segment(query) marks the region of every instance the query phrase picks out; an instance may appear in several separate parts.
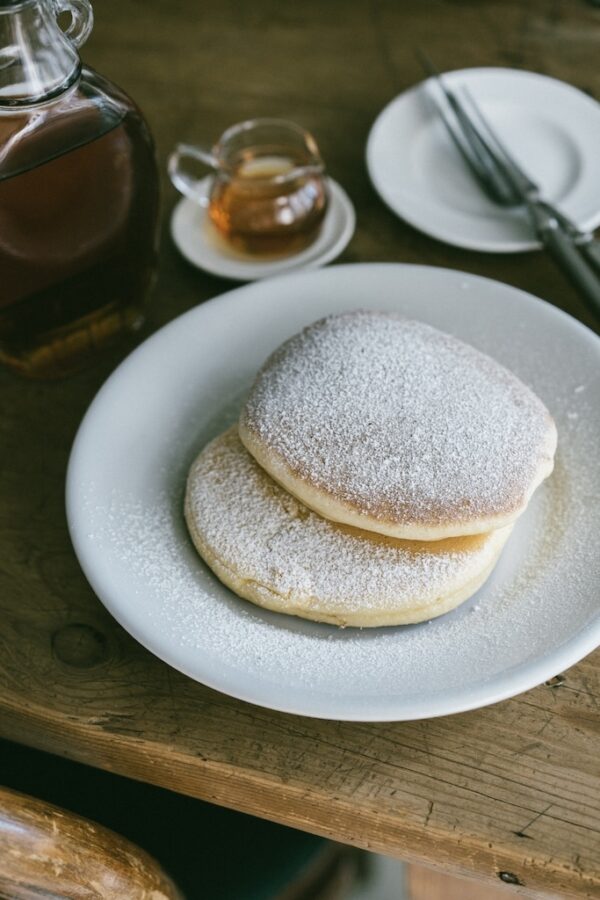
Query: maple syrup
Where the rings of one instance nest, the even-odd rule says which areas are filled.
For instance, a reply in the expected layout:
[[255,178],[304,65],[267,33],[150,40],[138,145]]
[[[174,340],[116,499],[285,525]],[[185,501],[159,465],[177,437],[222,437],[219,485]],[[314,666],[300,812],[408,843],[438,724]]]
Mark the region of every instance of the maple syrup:
[[[326,213],[328,201],[328,191],[323,162],[315,141],[311,134],[297,124],[279,119],[262,118],[244,121],[228,128],[210,151],[198,145],[179,144],[169,158],[168,169],[172,181],[179,191],[208,210],[209,218],[220,236],[234,249],[248,255],[279,256],[297,253],[315,240]],[[210,168],[213,173],[211,178],[201,181],[189,170],[190,160]]]
[[[314,240],[323,220],[327,205],[326,183],[320,173],[302,173],[304,161],[299,155],[294,156],[286,146],[246,148],[232,164],[230,177],[218,180],[211,194],[209,209],[210,218],[218,230],[236,249],[249,254],[287,255],[302,250]],[[293,175],[296,170],[302,174]]]
[[[143,302],[155,268],[158,201],[158,178],[152,139],[137,107],[121,90],[98,74],[78,65],[68,74],[67,86],[36,102],[23,87],[0,82],[0,360],[14,370],[32,377],[58,377],[82,367],[96,351],[125,331],[138,328],[143,319]],[[47,26],[53,21],[45,5],[31,23],[38,29],[41,15]],[[35,1],[15,9],[24,18],[30,7],[36,12]]]

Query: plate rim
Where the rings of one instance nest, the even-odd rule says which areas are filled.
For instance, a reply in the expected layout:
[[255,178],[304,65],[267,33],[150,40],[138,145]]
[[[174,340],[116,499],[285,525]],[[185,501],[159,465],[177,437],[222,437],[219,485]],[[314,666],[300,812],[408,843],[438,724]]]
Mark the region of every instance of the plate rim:
[[[496,254],[524,253],[543,249],[542,243],[532,238],[530,241],[506,240],[500,245],[495,241],[463,239],[452,234],[451,239],[447,230],[437,228],[434,224],[424,227],[421,220],[417,220],[395,206],[386,193],[385,186],[377,173],[373,161],[373,148],[375,141],[375,131],[384,117],[394,106],[412,99],[425,85],[429,79],[425,78],[392,97],[379,112],[371,124],[368,135],[364,153],[369,178],[380,199],[394,215],[420,232],[445,244],[472,251]],[[579,88],[553,76],[529,70],[498,66],[479,66],[448,70],[442,73],[453,78],[459,76],[476,77],[478,73],[492,74],[501,76],[509,74],[531,80],[549,82],[571,93],[580,101],[589,102],[590,108],[597,107],[596,112],[600,117],[600,104]],[[600,204],[597,212],[578,224],[583,230],[595,230],[600,224]]]
[[[176,656],[170,647],[157,646],[157,641],[153,640],[115,597],[103,574],[99,574],[82,539],[83,528],[76,526],[84,505],[77,501],[80,462],[87,430],[93,420],[94,410],[122,373],[135,365],[139,355],[161,340],[165,331],[180,328],[182,322],[217,306],[244,303],[243,294],[256,288],[254,282],[216,296],[186,311],[158,329],[129,354],[106,379],[90,403],[77,430],[69,458],[66,475],[65,496],[68,529],[76,556],[84,574],[98,599],[118,623],[137,641],[156,657],[192,679],[218,692],[266,709],[313,718],[361,722],[410,721],[460,713],[494,704],[533,688],[578,662],[600,645],[600,610],[595,618],[552,651],[527,662],[519,663],[501,675],[484,680],[475,685],[429,694],[425,715],[404,700],[400,702],[402,712],[393,711],[394,700],[387,700],[388,711],[376,708],[373,714],[346,708],[336,713],[333,706],[346,706],[351,698],[335,696],[329,709],[308,710],[303,703],[273,703],[241,688],[237,682],[233,688],[229,676],[219,678],[203,671],[201,678]],[[583,323],[546,301],[520,289],[487,277],[442,267],[403,263],[357,263],[301,272],[289,272],[276,277],[278,281],[311,277],[331,276],[336,270],[367,269],[373,274],[374,269],[428,271],[434,270],[446,276],[499,286],[520,300],[533,306],[580,333],[585,340],[593,341],[600,355],[600,338]]]

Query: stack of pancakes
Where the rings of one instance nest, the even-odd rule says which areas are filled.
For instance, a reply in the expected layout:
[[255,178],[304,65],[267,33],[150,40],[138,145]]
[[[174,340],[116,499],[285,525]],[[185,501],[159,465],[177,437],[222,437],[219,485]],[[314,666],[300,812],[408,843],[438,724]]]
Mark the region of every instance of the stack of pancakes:
[[468,345],[429,326],[391,314],[360,311],[329,317],[312,324],[278,348],[259,372],[237,424],[204,448],[193,464],[187,482],[185,517],[196,549],[221,580],[242,597],[266,608],[323,622],[364,627],[421,622],[451,610],[476,592],[491,572],[517,518],[523,513],[536,487],[552,472],[557,430],[542,401],[508,370]]

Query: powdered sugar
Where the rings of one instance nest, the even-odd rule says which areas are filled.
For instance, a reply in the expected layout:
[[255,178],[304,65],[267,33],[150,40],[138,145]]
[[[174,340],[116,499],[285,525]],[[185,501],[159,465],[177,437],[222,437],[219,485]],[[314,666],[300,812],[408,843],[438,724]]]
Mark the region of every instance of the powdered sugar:
[[493,535],[452,539],[438,544],[396,541],[340,527],[315,515],[271,480],[242,446],[235,428],[213,441],[199,456],[190,473],[186,502],[188,521],[203,546],[242,583],[250,582],[252,591],[266,590],[279,598],[283,609],[303,608],[309,618],[332,617],[342,623],[368,624],[374,615],[379,622],[391,615],[396,622],[409,615],[408,622],[430,617],[418,610],[447,595],[455,592],[489,568],[505,538],[505,531]]
[[203,680],[210,684],[213,676],[223,688],[242,673],[249,692],[254,683],[269,684],[276,704],[289,702],[289,692],[308,689],[315,695],[335,693],[341,710],[357,696],[373,696],[373,704],[384,703],[388,697],[420,692],[433,680],[449,690],[463,686],[478,678],[490,678],[552,645],[554,636],[587,615],[580,600],[586,586],[571,579],[568,599],[561,586],[565,561],[577,572],[589,548],[572,524],[583,508],[570,493],[570,482],[562,465],[538,493],[513,532],[495,572],[474,600],[427,624],[378,629],[340,629],[262,610],[232,595],[202,563],[188,539],[180,508],[181,495],[166,494],[145,505],[134,497],[116,493],[107,507],[97,511],[96,537],[112,560],[114,574],[129,581],[129,606],[153,621],[152,628],[175,648],[179,646],[180,660],[194,656],[205,672]]
[[[153,634],[152,643],[168,659],[204,682],[249,699],[269,696],[269,703],[282,709],[297,706],[317,714],[334,706],[338,717],[353,717],[368,704],[369,716],[395,716],[403,697],[411,705],[422,696],[423,711],[429,715],[437,693],[467,691],[539,656],[579,631],[595,616],[595,584],[600,575],[600,566],[588,532],[598,519],[600,485],[585,480],[585,461],[593,457],[596,435],[587,415],[576,424],[561,420],[562,441],[554,474],[540,488],[514,530],[491,577],[475,597],[455,610],[428,623],[379,629],[340,629],[262,610],[228,591],[201,561],[189,539],[182,512],[188,441],[185,437],[163,448],[165,466],[152,481],[152,490],[129,490],[126,483],[107,494],[92,482],[84,496],[95,552],[110,563],[111,581],[120,586],[119,614],[136,634]],[[196,450],[232,420],[233,410],[207,423]],[[571,400],[557,395],[557,404],[564,408]]]
[[[455,712],[515,694],[557,673],[593,649],[599,638],[597,586],[600,581],[600,559],[594,538],[600,528],[600,473],[596,457],[600,439],[600,344],[588,330],[554,309],[506,286],[469,276],[472,291],[460,290],[464,274],[421,267],[352,265],[302,274],[283,282],[259,282],[215,303],[203,304],[150,339],[117,371],[94,401],[75,446],[69,470],[69,523],[77,554],[98,596],[131,634],[162,659],[204,684],[264,706],[327,718],[403,719]],[[203,564],[188,537],[182,511],[186,472],[200,449],[235,420],[254,373],[271,350],[312,319],[367,303],[425,320],[485,350],[533,386],[556,420],[560,436],[555,473],[541,486],[517,524],[490,579],[471,601],[428,624],[377,629],[341,629],[264,611],[233,595]],[[189,689],[199,716],[211,693]],[[237,705],[238,715],[256,715]]]
[[271,454],[295,475],[352,509],[380,520],[425,526],[468,521],[511,512],[523,503],[554,453],[554,429],[544,405],[523,383],[489,357],[427,325],[388,314],[357,312],[322,319],[285,343],[266,363],[253,387],[241,417],[242,424],[266,450],[267,460]]

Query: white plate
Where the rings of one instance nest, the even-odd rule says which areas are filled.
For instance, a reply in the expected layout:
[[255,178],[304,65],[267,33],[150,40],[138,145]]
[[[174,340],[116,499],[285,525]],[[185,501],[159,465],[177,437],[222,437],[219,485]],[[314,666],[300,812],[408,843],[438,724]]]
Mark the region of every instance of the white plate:
[[[495,206],[480,189],[451,140],[429,96],[433,86],[428,80],[397,97],[382,111],[372,127],[367,144],[367,166],[375,189],[394,212],[421,231],[448,243],[475,250],[495,252],[525,251],[538,248],[524,213]],[[500,68],[480,68],[449,72],[444,77],[450,87],[466,85],[518,161],[540,185],[544,195],[582,228],[595,228],[600,222],[600,104],[568,84],[536,73]]]
[[[356,217],[353,205],[343,188],[332,179],[328,179],[330,202],[320,231],[314,243],[304,250],[288,257],[265,260],[235,251],[218,233],[210,221],[206,209],[188,198],[183,198],[176,206],[171,217],[171,234],[176,245],[184,257],[194,265],[213,274],[233,280],[248,281],[265,278],[302,268],[314,268],[322,266],[336,258],[346,247],[354,233]],[[207,187],[210,176],[200,182],[200,188]]]
[[[600,580],[600,478],[597,450],[600,445],[600,340],[574,319],[525,293],[493,281],[446,270],[416,266],[367,264],[341,266],[288,276],[240,288],[196,308],[164,327],[133,352],[107,381],[88,410],[74,444],[67,478],[67,511],[72,540],[83,569],[102,602],[133,636],[167,663],[211,687],[256,704],[311,716],[352,720],[398,720],[436,716],[485,705],[530,688],[577,661],[600,643],[597,591]],[[559,440],[556,472],[540,489],[510,539],[493,577],[469,603],[429,624],[368,630],[340,629],[262,610],[230,593],[202,563],[188,539],[181,511],[187,468],[202,446],[234,419],[255,371],[267,355],[288,336],[323,314],[358,308],[396,310],[458,335],[510,367],[539,393],[557,420]]]

